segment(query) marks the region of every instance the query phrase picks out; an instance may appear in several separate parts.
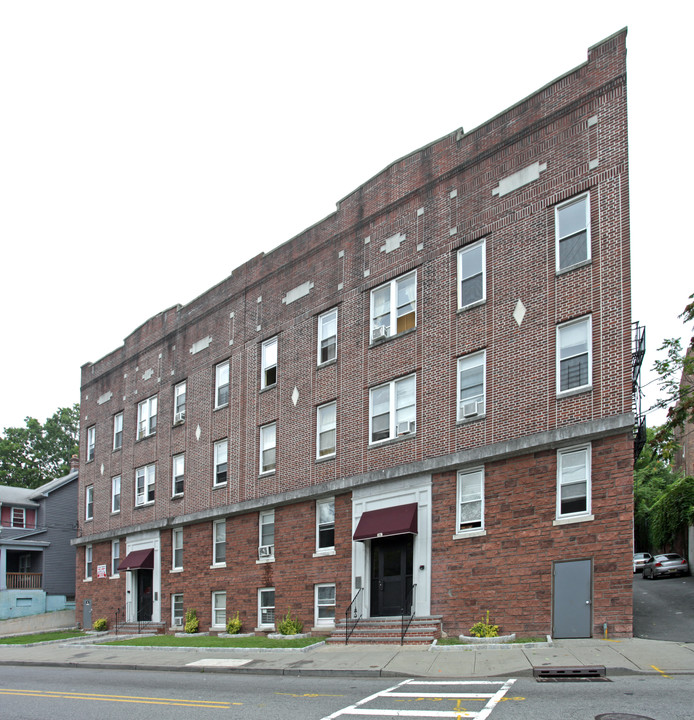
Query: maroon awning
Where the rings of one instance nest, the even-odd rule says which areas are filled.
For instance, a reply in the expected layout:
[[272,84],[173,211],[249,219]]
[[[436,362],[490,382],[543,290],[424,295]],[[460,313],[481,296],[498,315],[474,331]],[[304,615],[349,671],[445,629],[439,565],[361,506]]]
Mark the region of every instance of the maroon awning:
[[154,551],[151,547],[150,549],[137,550],[129,553],[119,565],[117,570],[127,570],[150,569],[154,569]]
[[417,503],[402,505],[364,512],[359,521],[353,537],[354,541],[362,541],[375,538],[406,534],[417,534]]

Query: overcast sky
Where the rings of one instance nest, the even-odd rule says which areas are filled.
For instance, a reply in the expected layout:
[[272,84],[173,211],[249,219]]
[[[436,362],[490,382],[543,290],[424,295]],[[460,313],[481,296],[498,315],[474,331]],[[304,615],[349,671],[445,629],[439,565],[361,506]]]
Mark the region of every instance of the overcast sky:
[[171,305],[188,303],[257,253],[271,250],[334,211],[336,202],[395,160],[462,126],[467,132],[587,59],[587,48],[628,25],[628,53],[633,316],[647,326],[648,353],[643,367],[650,368],[663,338],[686,334],[679,316],[694,288],[691,224],[682,211],[692,159],[690,93],[691,4],[585,1],[573,9],[555,2],[468,2],[464,0],[315,2],[149,1],[96,2],[0,0],[0,300],[2,307],[0,362],[0,427],[21,426],[28,415],[43,421],[58,408],[79,401],[80,366],[113,351],[142,322]]

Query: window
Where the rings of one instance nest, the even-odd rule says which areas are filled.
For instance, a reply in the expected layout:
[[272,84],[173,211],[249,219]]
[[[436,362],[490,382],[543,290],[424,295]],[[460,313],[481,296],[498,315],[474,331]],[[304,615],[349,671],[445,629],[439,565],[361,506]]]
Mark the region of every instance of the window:
[[334,625],[335,621],[335,584],[319,584],[315,586],[315,625]]
[[183,593],[171,594],[172,622],[172,627],[182,627],[184,623]]
[[481,240],[458,251],[458,305],[459,309],[483,302],[486,298],[486,240]]
[[174,424],[182,423],[185,419],[186,403],[186,380],[175,385],[174,390]]
[[276,337],[266,341],[262,345],[261,376],[261,389],[273,386],[277,381],[277,339]]
[[87,429],[87,462],[94,460],[95,454],[95,426],[92,426]]
[[319,316],[318,321],[318,356],[317,361],[319,365],[332,361],[336,359],[337,343],[337,307]]
[[94,492],[94,487],[91,485],[86,487],[85,508],[85,520],[89,521],[93,519]]
[[259,627],[273,627],[275,620],[275,588],[265,588],[259,590],[258,596],[259,614]]
[[146,504],[154,501],[155,479],[155,466],[154,464],[136,469],[136,481],[135,504],[137,506]]
[[584,318],[558,326],[557,331],[557,391],[561,392],[590,387],[592,382],[591,341],[591,318],[589,316]]
[[138,404],[138,430],[137,439],[139,440],[145,437],[152,435],[156,432],[157,416],[157,397],[155,396],[143,401]]
[[26,528],[26,512],[24,508],[17,507],[13,507],[11,515],[11,527],[18,528]]
[[275,525],[275,510],[259,512],[259,560],[274,559]]
[[213,627],[226,627],[226,592],[212,592],[212,623]]
[[214,473],[213,484],[216,486],[226,484],[227,480],[228,456],[228,440],[222,440],[214,444]]
[[371,342],[376,341],[408,330],[416,326],[416,272],[413,272],[376,289],[371,292]]
[[332,402],[317,408],[317,457],[320,458],[335,455],[336,449],[336,403]]
[[111,546],[111,575],[115,577],[119,575],[118,567],[120,563],[120,540],[117,539],[112,541]]
[[226,519],[213,522],[213,565],[225,565],[226,561]]
[[334,549],[335,526],[334,519],[334,498],[326,500],[318,501],[316,505],[317,523],[317,551],[322,551]]
[[590,227],[589,194],[577,197],[555,207],[555,215],[557,272],[590,259]]
[[172,531],[172,570],[183,570],[183,528],[174,528]]
[[123,424],[123,412],[114,415],[113,424],[113,449],[118,450],[122,448]]
[[228,405],[229,401],[229,360],[216,366],[215,381],[215,407],[218,408]]
[[111,512],[116,513],[120,512],[121,496],[121,476],[117,476],[112,478],[112,491]]
[[485,397],[486,393],[486,351],[482,351],[458,359],[458,402],[457,417],[459,421],[476,417],[485,413],[486,407]]
[[260,474],[274,472],[276,467],[276,423],[272,423],[260,428]]
[[416,389],[415,376],[411,376],[371,389],[370,394],[370,443],[375,443],[413,433],[415,429],[415,393]]
[[185,457],[184,454],[179,454],[172,457],[172,496],[178,496],[183,495],[184,491],[185,461]]
[[590,445],[559,450],[557,455],[558,477],[557,500],[557,518],[561,517],[590,514],[591,510],[591,498]]
[[456,533],[462,533],[474,530],[480,530],[484,528],[484,468],[469,470],[458,472],[457,492],[458,502],[457,510]]
[[90,580],[92,579],[92,545],[85,545],[85,579]]

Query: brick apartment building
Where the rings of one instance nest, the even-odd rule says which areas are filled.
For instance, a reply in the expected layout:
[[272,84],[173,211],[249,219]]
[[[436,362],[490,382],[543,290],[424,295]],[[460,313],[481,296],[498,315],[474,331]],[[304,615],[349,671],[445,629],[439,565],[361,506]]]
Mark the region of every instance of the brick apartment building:
[[258,255],[190,304],[171,308],[148,320],[108,356],[82,367],[77,607],[86,624],[98,616],[114,620],[117,611],[177,629],[187,608],[197,610],[201,630],[224,631],[225,621],[239,611],[244,631],[270,631],[289,608],[309,628],[328,629],[347,612],[367,618],[398,615],[438,616],[446,634],[464,633],[488,611],[503,632],[574,637],[632,633],[632,504],[633,432],[625,29],[589,49],[587,61],[469,133],[462,128],[392,163],[337,204],[336,212],[267,254]]

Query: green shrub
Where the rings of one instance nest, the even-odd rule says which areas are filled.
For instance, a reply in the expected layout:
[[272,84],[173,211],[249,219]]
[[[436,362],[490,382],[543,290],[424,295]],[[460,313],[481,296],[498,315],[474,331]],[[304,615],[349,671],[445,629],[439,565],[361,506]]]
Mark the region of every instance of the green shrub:
[[196,610],[187,610],[185,614],[185,618],[184,633],[198,633],[199,623]]
[[227,623],[226,628],[227,633],[232,634],[237,634],[241,631],[242,623],[239,618],[239,613],[237,610],[236,616],[229,619]]
[[293,635],[301,633],[303,629],[303,623],[297,618],[291,618],[291,610],[289,609],[283,619],[277,625],[278,632],[283,635]]
[[108,626],[108,622],[106,618],[100,618],[94,621],[93,626],[94,631],[102,632],[107,630]]
[[479,637],[497,637],[499,633],[499,629],[498,625],[493,625],[489,623],[489,612],[487,609],[486,614],[486,621],[481,621],[474,624],[469,631],[472,636]]

